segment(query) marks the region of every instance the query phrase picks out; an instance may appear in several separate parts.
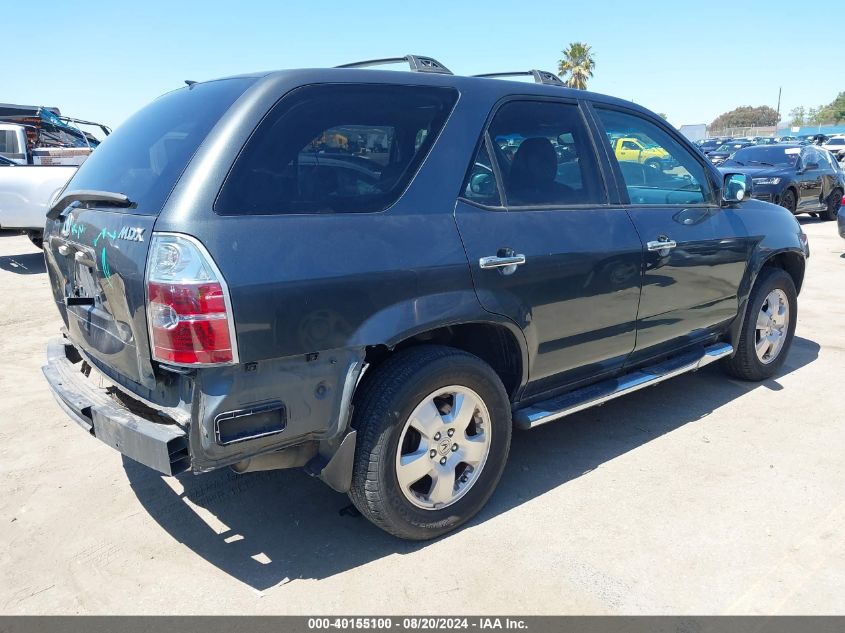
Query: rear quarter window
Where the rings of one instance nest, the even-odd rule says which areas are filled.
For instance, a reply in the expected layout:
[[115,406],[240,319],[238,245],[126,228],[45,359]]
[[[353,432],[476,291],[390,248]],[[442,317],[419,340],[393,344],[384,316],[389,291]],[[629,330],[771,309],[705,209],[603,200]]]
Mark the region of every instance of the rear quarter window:
[[135,114],[120,126],[97,147],[79,169],[65,190],[99,190],[125,194],[135,205],[126,212],[157,215],[192,157],[213,126],[241,94],[254,82],[255,78],[234,78],[197,84],[163,95]]
[[373,212],[384,210],[396,201],[416,173],[446,121],[457,99],[457,91],[450,88],[392,85],[321,84],[298,88],[280,100],[260,123],[232,167],[215,204],[215,211],[222,215],[248,215]]

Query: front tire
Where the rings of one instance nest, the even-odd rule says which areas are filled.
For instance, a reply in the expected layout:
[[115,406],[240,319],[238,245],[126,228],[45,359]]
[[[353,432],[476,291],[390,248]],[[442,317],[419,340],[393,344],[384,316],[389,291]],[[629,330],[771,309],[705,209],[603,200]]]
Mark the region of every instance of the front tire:
[[797,197],[793,189],[790,188],[785,191],[781,199],[780,204],[783,207],[789,210],[793,214],[795,214],[797,209]]
[[821,214],[822,219],[828,221],[836,220],[840,209],[843,195],[842,189],[835,189],[827,199],[827,208]]
[[721,364],[727,373],[743,380],[760,381],[771,377],[781,368],[788,354],[794,335],[797,318],[797,293],[791,276],[782,269],[764,267],[759,275],[751,293],[736,353],[732,358],[724,359]]
[[402,539],[421,540],[434,538],[458,527],[479,512],[494,491],[503,471],[510,445],[512,421],[509,399],[501,381],[492,368],[476,356],[452,348],[427,345],[400,351],[379,366],[367,378],[356,401],[352,425],[358,432],[350,498],[361,513],[380,528]]

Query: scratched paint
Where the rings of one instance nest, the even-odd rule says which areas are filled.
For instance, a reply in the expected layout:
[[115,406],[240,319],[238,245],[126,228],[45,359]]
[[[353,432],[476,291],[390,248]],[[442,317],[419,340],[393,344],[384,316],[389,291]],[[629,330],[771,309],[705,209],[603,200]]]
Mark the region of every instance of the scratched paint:
[[111,240],[116,239],[117,233],[116,231],[109,231],[105,228],[103,228],[98,236],[94,240],[92,245],[96,247],[98,243],[101,238],[107,238]]

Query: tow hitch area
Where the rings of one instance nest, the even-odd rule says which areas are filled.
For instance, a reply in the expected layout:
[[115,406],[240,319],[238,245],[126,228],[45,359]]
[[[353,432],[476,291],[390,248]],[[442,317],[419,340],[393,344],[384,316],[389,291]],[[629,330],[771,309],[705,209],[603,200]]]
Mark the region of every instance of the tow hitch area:
[[177,425],[151,420],[131,412],[113,400],[106,388],[97,386],[85,376],[83,359],[77,349],[66,339],[57,339],[50,340],[48,347],[48,363],[42,370],[58,403],[73,420],[98,439],[111,446],[129,458],[167,475],[173,475],[186,470],[190,467],[187,438],[184,430]]

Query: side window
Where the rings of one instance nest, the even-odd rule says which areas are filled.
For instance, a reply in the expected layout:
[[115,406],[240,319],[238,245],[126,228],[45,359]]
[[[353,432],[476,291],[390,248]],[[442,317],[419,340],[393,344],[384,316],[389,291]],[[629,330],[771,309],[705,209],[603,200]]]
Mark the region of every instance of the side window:
[[214,210],[222,215],[368,212],[384,210],[397,200],[415,174],[444,124],[457,98],[456,90],[447,88],[389,85],[324,84],[301,87],[282,99],[259,125],[237,159],[218,197]]
[[486,142],[482,142],[470,168],[463,189],[463,197],[468,200],[491,206],[501,206],[501,199]]
[[[667,205],[692,204],[715,204],[715,195],[706,171],[695,155],[657,125],[632,113],[628,113],[596,107],[595,111],[609,138],[631,138],[630,144],[635,145],[636,152],[621,151],[612,147],[611,152],[618,164],[632,204]],[[626,147],[629,140],[621,144]]]
[[820,154],[816,149],[811,147],[804,148],[801,158],[801,162],[802,166],[807,167],[805,166],[811,163],[814,163],[820,166],[822,165],[822,160]]
[[513,101],[504,104],[495,115],[488,131],[504,185],[504,195],[508,206],[558,206],[588,204],[604,204],[606,200],[593,150],[585,124],[577,105],[538,101]]

